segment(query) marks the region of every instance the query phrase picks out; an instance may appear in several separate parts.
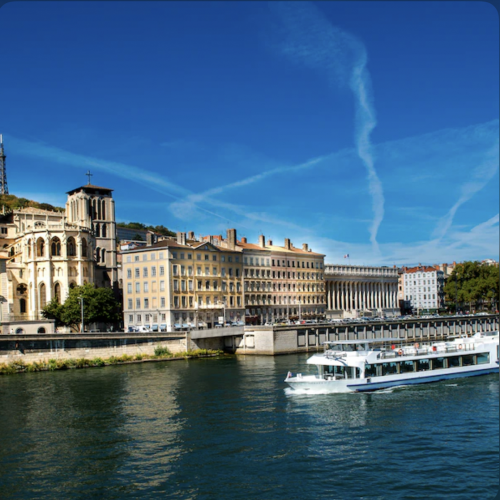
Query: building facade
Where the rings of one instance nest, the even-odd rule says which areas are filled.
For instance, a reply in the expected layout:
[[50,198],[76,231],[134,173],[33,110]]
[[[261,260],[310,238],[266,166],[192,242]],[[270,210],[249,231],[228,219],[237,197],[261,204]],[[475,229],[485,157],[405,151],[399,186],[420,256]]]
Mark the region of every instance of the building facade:
[[398,296],[398,272],[397,268],[382,267],[326,264],[325,271],[328,318],[339,318],[384,315],[399,315]]
[[404,267],[402,278],[404,300],[410,302],[412,308],[418,311],[431,309],[436,310],[444,306],[444,294],[443,290],[444,284],[444,272],[437,267],[417,266],[418,267],[408,268]]
[[178,233],[177,239],[170,238],[122,252],[124,308],[125,329],[142,327],[147,329],[172,331],[182,329],[201,327],[211,328],[224,321],[235,322],[244,320],[243,265],[241,252],[222,248],[208,242],[187,239],[185,233]]
[[57,212],[33,208],[20,209],[0,215],[0,246],[3,250],[2,266],[0,270],[2,323],[13,329],[18,322],[40,321],[42,308],[54,298],[63,303],[71,287],[93,282],[97,286],[118,286],[118,272],[116,258],[116,241],[114,219],[114,203],[111,197],[111,190],[88,185],[69,192],[66,211]]
[[208,236],[203,239],[225,248],[232,248],[242,253],[244,266],[245,311],[247,322],[260,324],[291,320],[324,318],[326,310],[324,271],[324,255],[313,252],[305,242],[301,248],[296,248],[287,237],[283,246],[274,244],[272,240],[265,240],[265,235],[260,235],[258,243],[249,243],[245,236],[238,240],[235,229],[229,229],[225,239],[220,236]]

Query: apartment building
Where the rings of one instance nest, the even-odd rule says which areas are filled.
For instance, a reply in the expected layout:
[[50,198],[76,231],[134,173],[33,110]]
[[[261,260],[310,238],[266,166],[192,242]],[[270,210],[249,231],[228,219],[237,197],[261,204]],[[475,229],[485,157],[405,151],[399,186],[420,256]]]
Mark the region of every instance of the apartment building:
[[245,317],[243,283],[243,265],[241,252],[222,248],[209,242],[194,240],[194,235],[190,234],[191,239],[186,238],[186,233],[178,233],[176,239],[166,239],[137,248],[122,252],[122,257],[124,292],[124,320],[125,328],[142,326],[155,331],[160,330],[173,331],[177,329],[193,328],[198,326],[210,328],[223,321],[243,321]]
[[283,246],[275,245],[271,239],[266,242],[264,235],[260,235],[258,243],[249,243],[246,237],[237,240],[236,229],[229,229],[226,240],[220,236],[208,236],[201,238],[223,248],[230,248],[241,252],[243,257],[244,271],[245,310],[247,322],[262,323],[285,319],[289,320],[323,318],[326,311],[326,304],[324,266],[324,255],[313,252],[305,242],[300,249],[295,247],[287,237]]
[[411,268],[403,268],[402,280],[404,300],[409,301],[413,309],[437,309],[444,306],[443,288],[444,284],[444,272],[437,267],[418,266]]

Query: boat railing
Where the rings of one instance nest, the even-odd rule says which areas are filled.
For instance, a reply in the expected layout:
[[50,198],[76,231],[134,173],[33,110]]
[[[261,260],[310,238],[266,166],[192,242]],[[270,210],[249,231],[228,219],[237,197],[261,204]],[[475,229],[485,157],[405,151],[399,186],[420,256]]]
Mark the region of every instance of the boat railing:
[[469,351],[475,351],[475,343],[464,343],[466,342],[454,345],[447,344],[431,346],[419,346],[418,348],[414,346],[408,347],[403,347],[388,351],[382,351],[378,356],[379,359],[387,359],[405,356],[423,356],[431,354],[449,353]]

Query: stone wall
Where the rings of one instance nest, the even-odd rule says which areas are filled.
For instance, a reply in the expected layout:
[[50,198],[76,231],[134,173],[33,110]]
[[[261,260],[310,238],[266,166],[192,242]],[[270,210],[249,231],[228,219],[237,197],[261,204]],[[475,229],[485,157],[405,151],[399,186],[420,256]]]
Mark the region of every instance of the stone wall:
[[23,354],[19,350],[1,351],[0,356],[0,363],[7,363],[17,360],[22,360],[26,363],[38,362],[43,360],[56,359],[74,359],[85,358],[92,359],[98,357],[105,359],[114,356],[121,356],[125,354],[132,356],[139,354],[144,354],[153,355],[154,351],[157,346],[167,347],[173,354],[187,351],[185,339],[175,339],[173,340],[162,340],[155,342],[117,344],[113,346],[84,346],[77,348],[73,348],[55,347],[51,350],[28,350]]

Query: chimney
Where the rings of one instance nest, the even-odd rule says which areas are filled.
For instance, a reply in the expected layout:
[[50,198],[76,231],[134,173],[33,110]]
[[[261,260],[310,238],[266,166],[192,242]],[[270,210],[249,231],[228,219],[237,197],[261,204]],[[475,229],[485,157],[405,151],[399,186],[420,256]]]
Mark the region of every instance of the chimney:
[[263,248],[265,247],[265,236],[263,235],[259,235],[259,246]]
[[242,237],[241,239],[241,243],[247,244],[245,243],[247,243],[247,239],[246,237]]
[[272,240],[270,239],[268,239],[267,244],[267,246],[272,246],[273,244]]
[[146,245],[149,246],[153,245],[157,240],[156,235],[152,232],[148,232],[146,235]]
[[195,235],[194,231],[190,231],[189,233],[188,231],[188,238],[189,240],[193,240],[195,239]]
[[308,245],[307,243],[303,243],[302,245],[302,249],[306,251],[308,251]]
[[230,249],[234,249],[236,245],[237,239],[236,229],[228,229],[227,232],[227,236],[228,248]]
[[177,238],[176,239],[178,244],[185,245],[186,245],[186,233],[178,232],[177,233]]
[[290,250],[291,246],[290,239],[286,238],[285,239],[285,248],[289,250]]
[[213,245],[215,244],[214,241],[214,236],[210,235],[209,238],[209,243]]

